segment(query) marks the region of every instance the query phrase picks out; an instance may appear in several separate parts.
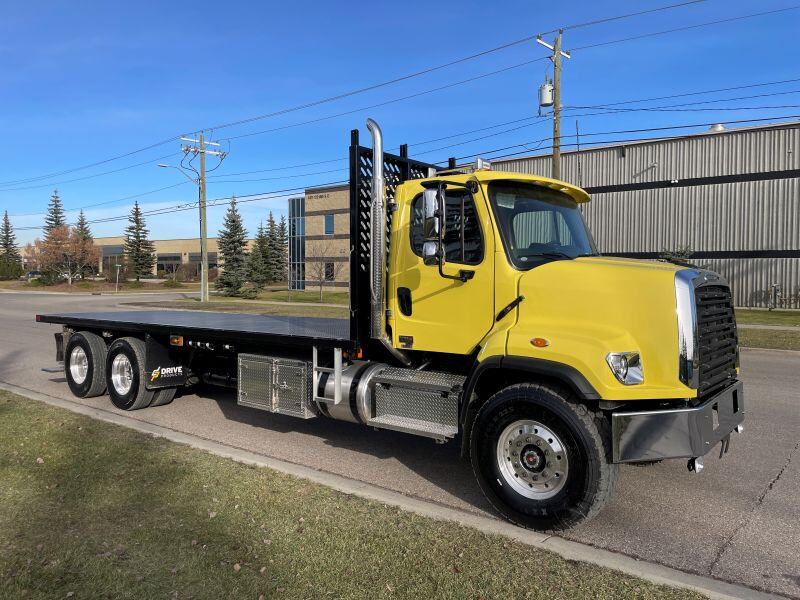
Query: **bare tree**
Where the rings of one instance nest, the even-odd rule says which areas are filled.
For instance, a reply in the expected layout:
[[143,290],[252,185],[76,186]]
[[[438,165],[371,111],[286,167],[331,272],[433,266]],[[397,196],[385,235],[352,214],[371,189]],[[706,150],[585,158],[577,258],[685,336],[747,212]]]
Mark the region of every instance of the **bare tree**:
[[331,240],[314,240],[306,243],[306,280],[314,283],[319,289],[319,300],[323,300],[323,290],[326,283],[335,281],[348,265],[348,261],[340,259],[347,256],[344,249],[335,247]]
[[73,228],[67,226],[55,227],[46,239],[42,240],[36,239],[33,244],[29,244],[27,253],[54,281],[64,277],[71,286],[75,278],[96,266],[100,258],[100,249],[95,246],[92,239],[83,237]]

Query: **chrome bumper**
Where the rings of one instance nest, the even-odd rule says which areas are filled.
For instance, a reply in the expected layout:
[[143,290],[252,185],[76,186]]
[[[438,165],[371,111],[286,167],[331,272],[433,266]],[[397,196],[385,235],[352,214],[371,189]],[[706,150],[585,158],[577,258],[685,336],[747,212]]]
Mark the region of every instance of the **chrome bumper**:
[[730,434],[743,422],[744,415],[742,382],[737,381],[700,405],[690,408],[632,412],[618,412],[612,414],[613,462],[618,463],[648,461],[672,458],[694,458],[704,456],[722,440],[726,451]]

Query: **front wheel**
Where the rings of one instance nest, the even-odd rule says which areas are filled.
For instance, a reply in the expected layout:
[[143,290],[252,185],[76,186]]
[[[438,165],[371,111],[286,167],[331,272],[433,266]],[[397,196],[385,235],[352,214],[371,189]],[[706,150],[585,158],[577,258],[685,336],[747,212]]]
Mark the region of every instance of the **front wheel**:
[[479,410],[471,431],[471,460],[477,480],[487,498],[504,517],[516,524],[529,528],[546,531],[567,529],[595,515],[612,495],[617,476],[618,466],[610,463],[610,439],[608,423],[601,413],[596,413],[579,403],[565,389],[537,384],[519,384],[504,389],[492,396]]

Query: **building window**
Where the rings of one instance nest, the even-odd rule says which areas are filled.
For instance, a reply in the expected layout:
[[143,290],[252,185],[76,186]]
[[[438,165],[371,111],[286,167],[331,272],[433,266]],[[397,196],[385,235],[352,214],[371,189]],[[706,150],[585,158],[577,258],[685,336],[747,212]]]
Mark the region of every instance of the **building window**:
[[334,263],[330,262],[326,262],[324,265],[324,275],[325,281],[334,281],[335,277],[335,272]]
[[[482,236],[476,208],[471,194],[463,190],[447,191],[445,197],[446,211],[446,219],[444,231],[445,260],[449,262],[472,265],[478,264],[482,261],[483,255]],[[422,256],[422,246],[424,242],[423,225],[423,211],[422,193],[413,200],[411,207],[411,215],[410,238],[412,250],[418,256]]]
[[334,235],[334,214],[325,214],[324,217],[324,235]]
[[305,197],[297,197],[289,199],[288,223],[289,233],[288,237],[289,247],[289,277],[288,286],[290,290],[305,290]]

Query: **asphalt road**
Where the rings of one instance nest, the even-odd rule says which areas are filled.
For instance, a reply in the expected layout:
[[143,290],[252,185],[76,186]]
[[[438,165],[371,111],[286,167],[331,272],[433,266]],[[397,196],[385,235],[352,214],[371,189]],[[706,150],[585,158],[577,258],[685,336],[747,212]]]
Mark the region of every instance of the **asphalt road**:
[[[708,456],[703,474],[689,474],[683,461],[669,461],[649,468],[623,466],[616,497],[596,519],[570,532],[565,537],[646,560],[800,599],[800,397],[800,353],[747,350],[742,353],[742,376],[745,383],[746,432],[733,438],[730,452],[720,461],[715,453]],[[213,389],[179,397],[170,405],[126,414],[139,419],[274,457],[342,475],[466,511],[492,513],[474,482],[469,464],[459,458],[457,443],[438,445],[423,438],[322,419],[300,420],[236,406],[234,395]],[[0,293],[0,381],[63,398],[72,398],[61,374],[43,372],[42,367],[55,367],[53,334],[59,327],[34,323],[34,313],[72,311],[111,310],[130,298]],[[82,400],[87,405],[114,410],[107,397]]]

